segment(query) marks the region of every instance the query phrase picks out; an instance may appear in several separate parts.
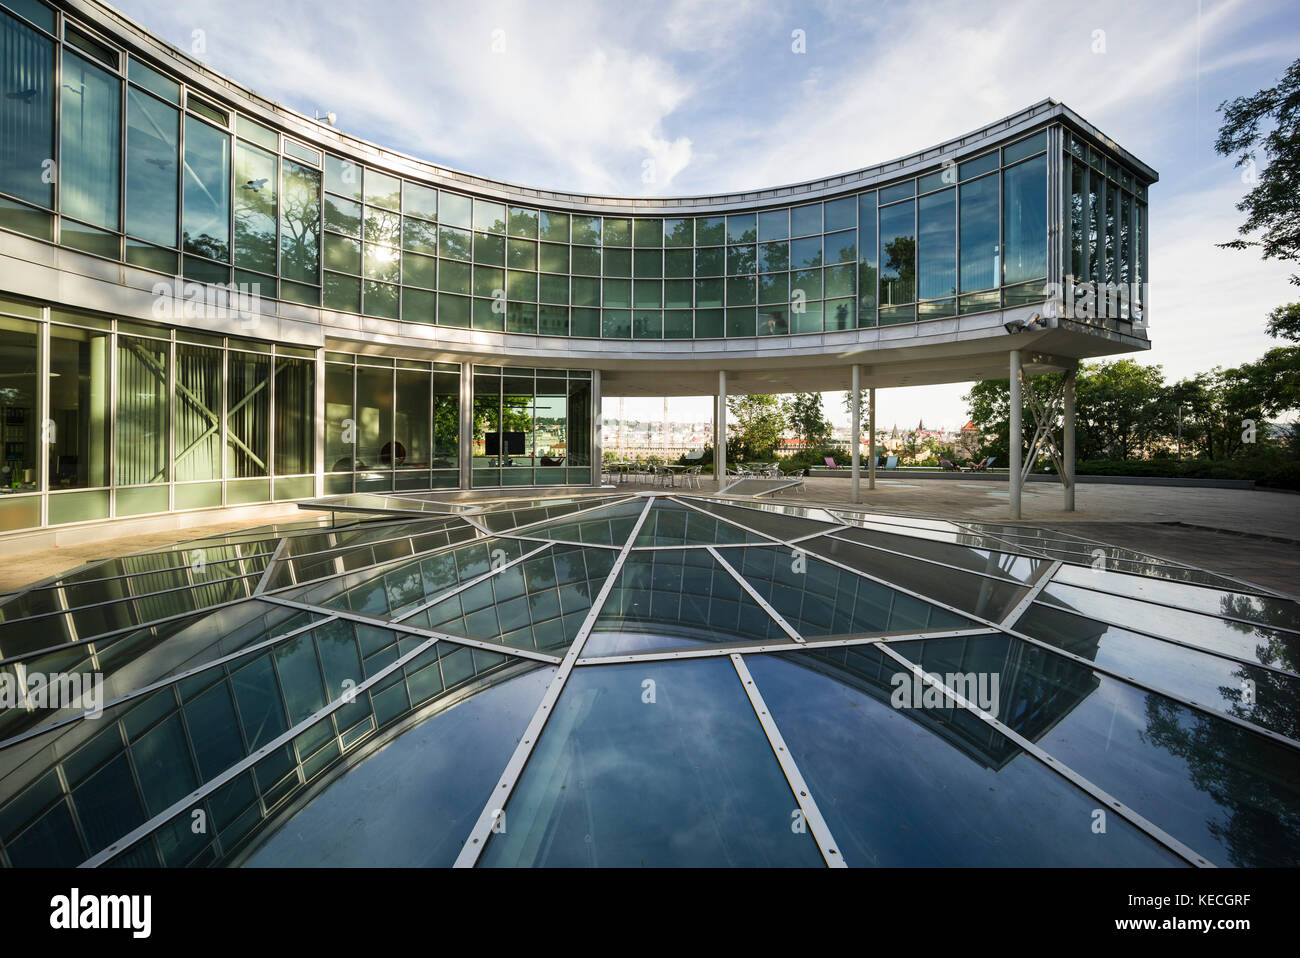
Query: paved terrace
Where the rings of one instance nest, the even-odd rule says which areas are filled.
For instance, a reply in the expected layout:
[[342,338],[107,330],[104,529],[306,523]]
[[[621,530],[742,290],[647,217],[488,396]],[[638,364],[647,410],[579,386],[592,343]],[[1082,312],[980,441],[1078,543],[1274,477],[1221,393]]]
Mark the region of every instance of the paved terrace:
[[[1189,564],[1262,585],[1292,595],[1300,594],[1300,498],[1294,494],[1261,490],[1150,486],[1091,483],[1076,486],[1076,513],[1063,512],[1060,485],[1038,482],[1025,484],[1022,524],[1043,526]],[[864,477],[862,509],[921,516],[1006,523],[1007,495],[1005,484],[976,481],[932,481],[903,478],[877,478],[877,489],[869,491]],[[267,524],[265,517],[131,536],[115,536],[88,543],[40,551],[0,554],[0,592],[11,591],[92,561],[170,545],[195,538]],[[806,479],[807,494],[764,497],[767,501],[850,506],[851,490],[848,477]],[[630,482],[620,488],[632,493],[650,487]],[[291,520],[305,514],[288,507],[283,518]],[[707,480],[701,492],[677,490],[683,494],[712,494]]]

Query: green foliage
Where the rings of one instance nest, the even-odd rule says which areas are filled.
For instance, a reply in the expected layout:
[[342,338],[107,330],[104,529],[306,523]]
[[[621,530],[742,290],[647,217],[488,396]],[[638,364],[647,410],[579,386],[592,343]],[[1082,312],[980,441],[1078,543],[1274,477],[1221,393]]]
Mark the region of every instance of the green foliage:
[[[1255,167],[1255,153],[1261,153],[1264,161],[1252,188],[1236,206],[1247,215],[1238,231],[1242,236],[1261,235],[1258,240],[1237,239],[1220,245],[1230,248],[1260,247],[1264,259],[1300,260],[1300,194],[1295,185],[1300,179],[1300,58],[1291,63],[1276,86],[1221,103],[1219,109],[1225,116],[1214,147],[1220,155],[1236,157],[1236,166]],[[1300,285],[1300,276],[1292,275],[1292,281]]]
[[1294,341],[1300,341],[1300,302],[1275,307],[1269,314],[1266,330],[1271,337]]
[[1204,459],[1185,460],[1181,462],[1172,459],[1130,460],[1081,460],[1076,463],[1076,474],[1084,475],[1253,480],[1258,485],[1273,488],[1300,490],[1300,462],[1280,456],[1265,455],[1242,460],[1216,461]]
[[832,437],[832,425],[826,417],[820,392],[795,393],[786,403],[787,422],[792,432],[810,447],[819,447],[827,443]]
[[780,396],[768,394],[758,394],[745,396],[729,396],[727,402],[731,419],[730,434],[727,445],[727,457],[730,462],[774,459],[773,450],[779,441],[786,422],[785,402]]
[[837,447],[827,447],[801,450],[779,460],[779,468],[784,472],[801,471],[805,469],[826,468],[825,457],[830,455],[837,464],[847,466],[851,464],[851,456],[848,451]]

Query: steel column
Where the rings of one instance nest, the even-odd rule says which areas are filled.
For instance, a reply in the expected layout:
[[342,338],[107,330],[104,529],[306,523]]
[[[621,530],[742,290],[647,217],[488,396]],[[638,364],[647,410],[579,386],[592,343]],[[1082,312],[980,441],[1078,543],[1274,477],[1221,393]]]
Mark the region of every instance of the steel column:
[[860,452],[861,396],[861,366],[855,363],[852,367],[850,400],[851,436],[852,502],[856,504],[861,502],[861,457]]
[[1064,481],[1064,510],[1071,512],[1075,511],[1076,422],[1075,403],[1076,368],[1069,368],[1064,375],[1063,440],[1062,456],[1064,469],[1062,477]]
[[1021,352],[1013,348],[1010,352],[1010,402],[1008,443],[1009,449],[1009,496],[1010,518],[1017,520],[1021,519],[1022,513],[1021,503],[1022,477],[1022,438]]

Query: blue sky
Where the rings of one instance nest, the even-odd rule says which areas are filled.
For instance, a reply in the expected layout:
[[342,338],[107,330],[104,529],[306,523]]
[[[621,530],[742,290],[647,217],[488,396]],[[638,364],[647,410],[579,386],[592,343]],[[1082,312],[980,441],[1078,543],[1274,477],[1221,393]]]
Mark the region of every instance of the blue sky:
[[[1219,102],[1273,85],[1300,50],[1300,9],[1294,1],[1054,2],[763,3],[759,2],[480,2],[456,4],[371,0],[365,4],[267,0],[117,0],[118,9],[187,52],[202,30],[204,63],[292,109],[336,111],[340,128],[385,146],[482,175],[543,187],[615,194],[676,195],[771,186],[856,169],[949,139],[1049,96],[1059,98],[1158,171],[1162,180],[1151,189],[1151,350],[1138,361],[1162,365],[1171,378],[1255,358],[1271,345],[1262,328],[1267,310],[1296,296],[1285,265],[1213,245],[1233,237],[1242,215],[1233,208],[1247,188],[1238,169],[1212,151]],[[964,422],[963,385],[880,391],[878,422],[957,426]],[[709,419],[708,402],[682,399],[669,404],[673,419]],[[628,400],[627,415],[660,418],[662,402]],[[827,394],[827,409],[842,421],[839,396]],[[803,31],[806,53],[793,52],[795,30]]]

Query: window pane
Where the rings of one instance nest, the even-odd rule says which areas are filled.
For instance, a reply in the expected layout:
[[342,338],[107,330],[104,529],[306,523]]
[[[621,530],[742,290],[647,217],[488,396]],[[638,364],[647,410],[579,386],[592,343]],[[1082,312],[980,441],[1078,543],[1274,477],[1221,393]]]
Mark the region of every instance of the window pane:
[[908,303],[915,299],[915,260],[916,244],[914,230],[914,200],[880,208],[880,306]]
[[430,423],[431,385],[429,372],[418,370],[397,370],[395,426],[395,441],[391,455],[392,465],[397,468],[428,468],[430,464]]
[[357,370],[356,417],[357,451],[357,469],[392,468],[393,369],[358,366]]
[[118,210],[121,84],[119,80],[66,49],[64,55],[61,106],[60,208],[66,214],[110,230],[119,229]]
[[236,147],[236,187],[234,207],[234,261],[236,265],[266,273],[274,274],[276,270],[277,186],[277,157],[239,141]]
[[104,332],[51,325],[50,417],[54,424],[53,440],[48,447],[50,488],[82,488],[109,485],[108,335]]
[[283,205],[280,224],[281,274],[286,278],[314,284],[319,282],[320,187],[321,177],[320,171],[286,160],[282,162],[283,184]]
[[1004,282],[1008,284],[1040,278],[1046,276],[1046,243],[1047,223],[1046,182],[1046,155],[1004,170],[1004,238],[1006,249],[1006,258]]
[[126,233],[166,247],[175,248],[178,226],[177,168],[179,157],[179,111],[131,87],[128,93],[127,167],[126,186]]
[[956,191],[952,188],[922,196],[918,201],[918,251],[919,299],[928,299],[954,295],[956,291]]
[[999,257],[998,194],[998,177],[986,176],[960,185],[960,248],[961,288],[963,292],[991,289],[997,285]]
[[117,354],[117,392],[114,459],[117,485],[164,482],[167,478],[168,450],[168,350],[166,342],[119,335]]
[[877,193],[871,192],[859,195],[858,264],[858,290],[859,294],[858,311],[858,326],[875,326],[875,316],[877,281]]
[[314,391],[316,364],[310,360],[277,358],[275,380],[275,472],[280,475],[299,475],[314,471]]
[[460,377],[458,373],[435,372],[433,380],[433,435],[432,468],[458,468],[459,405]]
[[230,139],[228,135],[191,116],[185,117],[184,237],[184,248],[186,252],[221,261],[229,261],[230,169]]
[[24,321],[0,318],[0,365],[4,378],[0,387],[0,414],[5,432],[5,461],[0,464],[0,495],[38,490],[40,386],[38,377],[37,324]]
[[353,366],[327,363],[325,377],[325,472],[352,472],[355,429],[353,414],[353,379],[354,371]]
[[227,476],[233,478],[248,478],[268,475],[270,391],[269,382],[270,356],[228,351],[227,446]]
[[221,479],[220,417],[222,410],[222,350],[178,343],[176,350],[177,381],[175,423],[175,479],[180,480]]
[[5,54],[0,59],[0,85],[8,96],[0,97],[0,191],[49,208],[52,204],[53,185],[46,174],[54,156],[54,78],[53,43],[11,17],[0,13],[0,46]]

